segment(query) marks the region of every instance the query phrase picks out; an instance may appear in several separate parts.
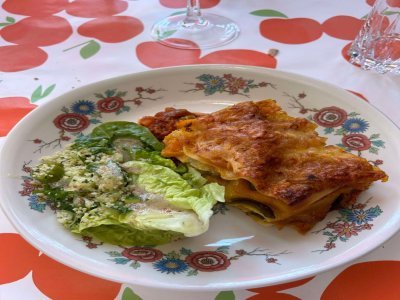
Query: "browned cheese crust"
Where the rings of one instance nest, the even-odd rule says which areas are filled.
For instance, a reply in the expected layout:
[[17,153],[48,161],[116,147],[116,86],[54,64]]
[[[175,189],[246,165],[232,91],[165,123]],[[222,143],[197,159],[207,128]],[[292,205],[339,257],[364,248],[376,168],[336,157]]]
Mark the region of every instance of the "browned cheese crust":
[[[365,159],[349,153],[338,147],[326,145],[326,139],[319,136],[315,130],[317,126],[304,118],[296,118],[289,116],[272,99],[256,102],[243,102],[210,114],[187,120],[177,121],[176,129],[164,138],[165,148],[162,153],[165,157],[174,157],[210,174],[213,179],[227,186],[227,201],[233,201],[237,198],[251,198],[255,201],[270,206],[275,214],[275,223],[292,223],[302,231],[306,230],[326,215],[335,199],[343,194],[347,194],[346,202],[353,202],[360,191],[365,190],[373,181],[380,180],[387,181],[387,176],[383,171],[372,165]],[[315,203],[324,197],[327,199],[324,205]],[[250,196],[242,195],[244,186]],[[335,194],[334,198],[325,196]]]

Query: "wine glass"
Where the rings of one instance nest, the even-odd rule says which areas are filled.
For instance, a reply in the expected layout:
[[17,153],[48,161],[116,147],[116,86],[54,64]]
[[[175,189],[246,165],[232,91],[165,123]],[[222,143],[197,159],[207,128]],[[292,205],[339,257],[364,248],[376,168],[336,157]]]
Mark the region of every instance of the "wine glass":
[[151,36],[159,42],[167,46],[183,49],[201,49],[217,47],[229,43],[238,37],[240,30],[236,23],[228,18],[214,14],[201,12],[199,0],[187,0],[186,14],[178,14],[172,15],[161,20],[154,24],[151,30]]

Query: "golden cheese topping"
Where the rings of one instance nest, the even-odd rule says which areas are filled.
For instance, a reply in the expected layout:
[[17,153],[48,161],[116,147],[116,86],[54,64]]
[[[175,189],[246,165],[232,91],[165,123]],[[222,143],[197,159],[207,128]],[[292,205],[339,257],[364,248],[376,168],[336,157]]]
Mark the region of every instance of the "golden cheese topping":
[[[272,99],[256,102],[243,102],[210,114],[203,115],[194,119],[180,120],[175,124],[177,128],[164,138],[165,147],[161,155],[168,157],[174,157],[199,169],[208,172],[227,186],[227,201],[234,201],[238,198],[246,198],[269,207],[274,211],[274,221],[289,220],[293,223],[314,223],[325,216],[335,199],[342,195],[342,202],[354,201],[359,192],[366,189],[373,182],[377,180],[387,181],[387,175],[380,169],[372,165],[365,159],[349,153],[338,147],[326,145],[326,139],[319,136],[315,130],[317,126],[306,119],[288,116]],[[292,216],[301,214],[321,199],[325,199],[325,207],[319,207],[318,217],[311,217],[312,211],[300,221]],[[239,189],[238,181],[248,182]],[[236,184],[232,185],[233,180]]]

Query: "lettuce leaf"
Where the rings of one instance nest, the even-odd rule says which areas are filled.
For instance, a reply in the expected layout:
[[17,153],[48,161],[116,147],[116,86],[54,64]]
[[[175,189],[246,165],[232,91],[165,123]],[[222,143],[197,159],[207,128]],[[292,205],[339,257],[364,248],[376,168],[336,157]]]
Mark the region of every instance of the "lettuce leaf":
[[[214,183],[206,184],[200,187],[194,187],[179,174],[168,168],[158,165],[154,165],[140,161],[130,161],[122,165],[126,172],[134,176],[135,184],[146,193],[151,195],[153,199],[155,198],[168,203],[169,207],[172,211],[176,211],[175,215],[177,219],[185,220],[185,222],[176,222],[179,226],[172,229],[182,233],[186,236],[196,236],[208,230],[209,220],[213,213],[212,208],[217,201],[224,202],[224,187]],[[164,220],[159,220],[160,224],[154,221],[152,226],[159,228],[165,228],[166,224],[159,227]],[[187,218],[187,214],[191,214],[193,218]],[[181,214],[185,211],[185,215]]]
[[189,166],[187,171],[182,177],[186,180],[194,187],[200,187],[206,184],[207,182],[207,180],[202,176],[200,172],[193,168]]
[[[167,167],[142,161],[130,161],[123,164],[123,168],[132,178],[134,187],[141,191],[141,196],[142,201],[131,204],[132,211],[126,213],[122,213],[115,209],[107,207],[99,207],[88,212],[82,217],[78,226],[71,228],[73,232],[90,236],[105,242],[121,245],[160,245],[184,237],[191,237],[199,235],[207,231],[209,226],[209,220],[213,213],[212,208],[218,200],[224,202],[224,187],[214,183],[206,184],[202,186],[193,187],[190,182],[184,179],[182,175]],[[198,177],[198,184],[203,181],[199,179],[201,175],[191,171]]]
[[[162,157],[160,152],[164,145],[156,139],[148,129],[132,122],[108,122],[98,126],[88,135],[79,137],[71,146],[72,151],[67,152],[68,156],[72,154],[80,159],[71,159],[65,166],[61,165],[51,168],[47,177],[40,177],[42,188],[36,190],[46,196],[46,201],[53,203],[59,211],[58,221],[74,233],[93,237],[104,242],[124,246],[157,245],[167,243],[180,238],[197,236],[208,230],[210,218],[213,214],[212,207],[219,201],[224,202],[224,187],[214,183],[207,184],[207,180],[196,170],[183,164],[177,164],[171,159]],[[82,185],[86,180],[85,176],[96,177],[95,191],[82,189]],[[69,170],[63,168],[75,167],[74,163],[85,168],[85,173],[66,176]],[[87,160],[87,149],[98,157],[90,155]],[[70,178],[80,177],[76,182]],[[61,183],[53,182],[62,179]],[[84,153],[79,156],[81,149]]]
[[188,171],[188,170],[186,166],[182,164],[176,165],[173,160],[161,156],[160,152],[154,151],[146,151],[142,149],[133,148],[129,150],[129,154],[130,158],[129,161],[134,160],[140,161],[144,161],[154,165],[159,165],[167,167],[178,173],[184,173]]
[[112,153],[113,147],[113,142],[118,139],[127,138],[135,139],[141,142],[144,148],[157,151],[161,151],[164,146],[147,128],[133,122],[121,121],[116,121],[114,122],[110,122],[104,123],[94,128],[92,132],[88,135],[79,137],[74,143],[73,147],[76,149],[89,148],[94,153],[98,153],[102,152],[107,153]]
[[90,236],[107,243],[124,246],[141,245],[157,245],[164,244],[183,237],[181,233],[165,230],[152,228],[148,229],[140,227],[135,227],[135,222],[131,223],[132,217],[132,213],[125,214],[121,214],[115,209],[103,207],[99,207],[91,211],[82,218],[78,226],[77,226],[70,231],[86,236]]

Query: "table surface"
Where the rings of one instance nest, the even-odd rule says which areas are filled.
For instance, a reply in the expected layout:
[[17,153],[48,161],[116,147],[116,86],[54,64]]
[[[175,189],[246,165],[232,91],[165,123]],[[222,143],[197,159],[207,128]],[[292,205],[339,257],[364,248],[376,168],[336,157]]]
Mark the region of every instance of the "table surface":
[[[207,63],[222,63],[254,65],[288,71],[320,79],[356,93],[366,99],[399,125],[398,102],[400,98],[400,77],[364,71],[348,62],[345,54],[346,48],[357,33],[362,23],[361,18],[369,12],[372,1],[272,0],[202,0],[203,11],[224,15],[236,21],[242,30],[238,40],[219,48],[203,50],[179,50],[164,47],[152,41],[149,35],[152,24],[163,17],[184,10],[186,0],[74,0],[5,0],[0,10],[0,145],[4,142],[9,130],[29,111],[59,95],[86,84],[120,75],[169,66]],[[78,272],[50,259],[37,260],[38,255],[43,255],[22,239],[0,211],[0,299],[121,299],[125,300],[144,299],[216,299],[220,300],[247,299],[400,299],[400,233],[372,252],[351,263],[314,277],[276,286],[248,290],[199,293],[158,290],[110,282]],[[49,275],[57,277],[50,285],[46,280]]]

